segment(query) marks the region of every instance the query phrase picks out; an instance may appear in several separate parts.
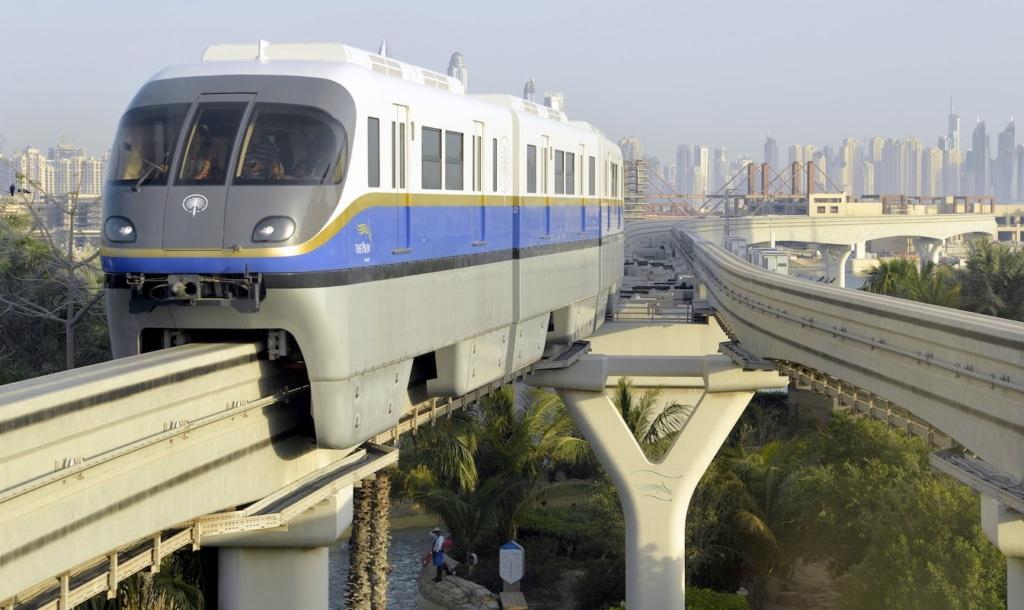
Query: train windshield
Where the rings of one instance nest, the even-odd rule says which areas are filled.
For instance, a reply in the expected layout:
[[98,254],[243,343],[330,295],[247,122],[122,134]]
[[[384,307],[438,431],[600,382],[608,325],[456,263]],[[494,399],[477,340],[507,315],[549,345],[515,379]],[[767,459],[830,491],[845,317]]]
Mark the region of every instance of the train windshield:
[[168,170],[182,125],[191,104],[184,103],[141,107],[130,110],[124,115],[119,126],[112,154],[110,178],[116,183],[128,184],[143,183],[157,185],[167,184]]
[[242,185],[305,185],[340,183],[344,178],[348,159],[348,137],[343,126],[323,111],[304,106],[264,103],[257,103],[243,134],[239,158],[232,183]]
[[195,114],[195,118],[188,132],[183,159],[176,180],[176,184],[205,185],[222,185],[226,182],[228,164],[233,146],[246,106],[246,102],[215,102],[200,104]]

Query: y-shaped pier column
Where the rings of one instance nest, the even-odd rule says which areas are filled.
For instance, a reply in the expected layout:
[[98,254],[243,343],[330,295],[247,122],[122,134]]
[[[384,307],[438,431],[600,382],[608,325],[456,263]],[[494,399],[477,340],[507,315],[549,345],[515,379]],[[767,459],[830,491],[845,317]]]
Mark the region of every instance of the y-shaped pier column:
[[928,261],[936,265],[939,261],[939,250],[944,244],[944,240],[925,238],[917,238],[913,240],[919,261],[918,267],[922,271]]
[[[786,386],[786,380],[774,371],[745,371],[724,355],[703,356],[584,356],[575,364],[563,369],[539,371],[525,380],[530,385],[556,389],[616,485],[624,511],[626,526],[626,599],[629,610],[685,610],[685,525],[687,508],[696,485],[745,408],[756,389]],[[705,391],[675,442],[662,461],[653,462],[647,458],[623,420],[617,408],[604,392],[608,375],[626,375],[634,377],[703,377]]]
[[846,264],[853,250],[852,246],[846,245],[822,245],[820,249],[822,253],[826,268],[826,278],[835,278],[835,285],[839,287],[845,287]]

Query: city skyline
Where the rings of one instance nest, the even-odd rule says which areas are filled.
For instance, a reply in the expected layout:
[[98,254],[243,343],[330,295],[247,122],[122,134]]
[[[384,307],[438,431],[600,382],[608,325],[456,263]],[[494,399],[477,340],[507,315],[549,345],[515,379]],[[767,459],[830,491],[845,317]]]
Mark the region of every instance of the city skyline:
[[[271,3],[258,0],[246,3],[156,5],[143,18],[128,3],[110,3],[109,18],[89,20],[96,7],[70,4],[54,15],[42,6],[18,6],[18,23],[45,23],[48,39],[40,46],[38,28],[12,28],[0,42],[8,57],[33,48],[33,63],[8,61],[7,81],[26,94],[0,98],[0,131],[8,151],[65,139],[95,152],[108,149],[118,117],[142,82],[164,66],[197,61],[207,44],[228,41],[339,41],[375,51],[386,39],[393,57],[443,72],[454,52],[461,52],[472,75],[471,92],[502,92],[521,96],[523,83],[535,76],[538,98],[543,91],[564,91],[569,117],[590,121],[614,139],[632,135],[644,140],[655,154],[667,159],[680,141],[717,141],[724,148],[757,156],[767,133],[787,142],[833,141],[876,134],[925,138],[941,120],[952,94],[967,126],[977,114],[1002,121],[1021,112],[1024,84],[1005,75],[1016,73],[1013,23],[1019,23],[1024,9],[1013,2],[991,2],[968,10],[954,2],[861,3],[837,13],[805,1],[745,5],[695,6],[640,2],[626,12],[612,2],[596,2],[585,12],[568,5],[545,6],[542,19],[534,10],[508,10],[466,2],[451,3],[445,12],[403,1],[354,6],[298,0],[272,21],[265,18]],[[898,52],[872,41],[913,38],[913,52]],[[956,16],[956,31],[941,37],[934,33],[948,30],[951,17]],[[564,41],[573,38],[573,52],[566,55]],[[86,37],[79,27],[85,21],[93,24]],[[480,26],[500,22],[501,28]]]

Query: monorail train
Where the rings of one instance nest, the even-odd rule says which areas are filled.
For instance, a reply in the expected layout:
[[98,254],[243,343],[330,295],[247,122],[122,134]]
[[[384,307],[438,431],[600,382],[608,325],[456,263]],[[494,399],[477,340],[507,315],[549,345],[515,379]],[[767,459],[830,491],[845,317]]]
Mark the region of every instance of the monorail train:
[[121,357],[189,341],[259,338],[274,356],[303,362],[308,372],[317,440],[324,446],[348,448],[395,424],[409,404],[409,384],[422,381],[433,396],[460,395],[536,361],[600,326],[616,293],[623,268],[622,160],[618,148],[588,123],[567,120],[565,113],[508,95],[467,95],[456,79],[341,44],[270,44],[264,43],[209,46],[201,63],[162,70],[141,88],[123,116],[114,142],[104,203],[103,262],[114,356]]

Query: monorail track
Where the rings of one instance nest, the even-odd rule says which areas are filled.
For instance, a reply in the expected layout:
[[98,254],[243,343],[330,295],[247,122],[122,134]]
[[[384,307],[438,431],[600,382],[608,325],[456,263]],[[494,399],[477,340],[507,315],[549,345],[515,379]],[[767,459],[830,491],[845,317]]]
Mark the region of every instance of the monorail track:
[[398,451],[382,446],[450,414],[532,371],[531,365],[459,397],[419,400],[396,426],[352,450],[321,449],[315,445],[304,373],[279,367],[261,356],[259,344],[192,344],[29,380],[0,388],[0,601],[0,609],[69,608],[103,592],[113,595],[120,581],[144,569],[158,570],[161,559],[183,546],[200,547],[203,536],[281,527],[335,492],[397,462]]

